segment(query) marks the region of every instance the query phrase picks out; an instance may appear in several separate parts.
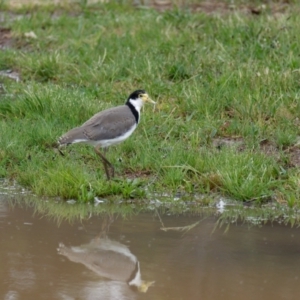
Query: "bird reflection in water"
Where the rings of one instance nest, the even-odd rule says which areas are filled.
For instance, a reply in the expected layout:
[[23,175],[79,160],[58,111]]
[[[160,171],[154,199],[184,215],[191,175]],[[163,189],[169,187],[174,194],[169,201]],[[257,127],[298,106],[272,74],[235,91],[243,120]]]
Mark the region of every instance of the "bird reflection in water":
[[[119,242],[108,239],[107,233],[110,225],[113,221],[113,217],[109,216],[103,223],[101,233],[89,243],[73,247],[68,247],[61,243],[59,244],[58,253],[66,257],[71,261],[81,263],[101,277],[117,282],[116,284],[124,283],[129,287],[140,292],[147,292],[148,288],[155,282],[145,282],[141,277],[140,264],[136,256],[132,254],[127,246]],[[106,282],[111,285],[112,282]]]

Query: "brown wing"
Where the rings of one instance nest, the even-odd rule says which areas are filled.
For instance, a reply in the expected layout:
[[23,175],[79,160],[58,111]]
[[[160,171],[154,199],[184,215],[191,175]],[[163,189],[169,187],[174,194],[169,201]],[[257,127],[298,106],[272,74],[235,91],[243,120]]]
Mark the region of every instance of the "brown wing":
[[122,135],[126,132],[136,124],[135,118],[130,109],[127,105],[123,105],[100,112],[95,115],[90,119],[83,124],[80,128],[83,130],[83,134],[91,140],[101,140],[112,139]]

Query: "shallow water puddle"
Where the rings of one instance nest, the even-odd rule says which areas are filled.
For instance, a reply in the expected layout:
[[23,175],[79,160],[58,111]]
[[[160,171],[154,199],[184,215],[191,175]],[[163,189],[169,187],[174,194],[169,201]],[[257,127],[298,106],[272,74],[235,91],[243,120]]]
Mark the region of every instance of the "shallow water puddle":
[[[64,220],[60,225],[45,216],[34,214],[33,209],[17,205],[13,207],[6,202],[0,199],[0,217],[1,241],[0,254],[1,264],[0,299],[119,299],[240,299],[300,299],[300,229],[276,224],[250,228],[246,225],[232,225],[227,233],[223,228],[214,229],[217,218],[212,217],[160,215],[161,221],[155,212],[138,214],[124,219],[117,215],[101,217],[92,216],[87,220],[70,224]],[[179,231],[180,227],[195,225],[186,231]],[[139,291],[133,284],[140,285],[140,290],[149,288],[146,292]],[[162,230],[162,221],[167,230]]]

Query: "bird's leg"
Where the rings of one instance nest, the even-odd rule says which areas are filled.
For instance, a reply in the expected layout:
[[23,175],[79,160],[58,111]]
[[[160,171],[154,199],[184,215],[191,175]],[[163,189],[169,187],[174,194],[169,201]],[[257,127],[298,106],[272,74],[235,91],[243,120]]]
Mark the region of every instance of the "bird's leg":
[[107,178],[107,180],[110,180],[110,176],[107,166],[109,164],[108,160],[104,157],[104,155],[99,151],[100,150],[95,148],[95,152],[99,155],[102,161],[105,171]]
[[109,229],[111,224],[113,223],[115,219],[113,214],[109,214],[105,216],[103,222],[102,221],[101,232],[97,236],[98,239],[105,238],[108,236]]
[[109,166],[112,172],[112,177],[114,177],[114,168],[113,166],[99,150],[100,146],[100,145],[95,147],[95,151],[100,157],[103,163],[105,169],[106,175],[108,180],[110,180],[110,175],[108,171],[107,165]]
[[[112,179],[113,178],[115,173],[114,170],[114,166],[106,159],[111,170],[112,177],[111,175]],[[106,146],[103,150],[105,155],[105,157],[107,153],[109,148],[107,147]]]

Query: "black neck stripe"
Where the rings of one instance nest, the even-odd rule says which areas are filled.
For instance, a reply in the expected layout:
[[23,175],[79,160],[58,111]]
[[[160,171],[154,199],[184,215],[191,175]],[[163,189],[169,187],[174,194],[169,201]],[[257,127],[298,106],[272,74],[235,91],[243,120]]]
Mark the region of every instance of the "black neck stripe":
[[135,268],[132,272],[127,281],[128,283],[128,284],[135,278],[137,273],[138,273],[139,269],[139,263],[137,260],[135,267]]
[[126,104],[130,109],[134,116],[137,124],[139,123],[139,113],[134,106],[130,101],[127,101]]

